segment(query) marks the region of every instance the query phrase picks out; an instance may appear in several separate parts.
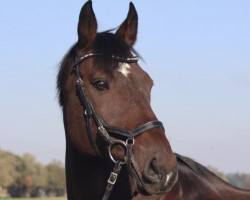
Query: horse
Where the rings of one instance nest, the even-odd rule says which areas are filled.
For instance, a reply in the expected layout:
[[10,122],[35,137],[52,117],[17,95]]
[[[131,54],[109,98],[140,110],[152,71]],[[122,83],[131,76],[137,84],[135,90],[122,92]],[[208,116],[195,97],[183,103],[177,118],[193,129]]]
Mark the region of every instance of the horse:
[[148,200],[161,199],[182,200],[211,199],[250,199],[250,193],[230,186],[218,178],[204,167],[190,159],[174,153],[166,136],[163,124],[157,118],[150,105],[150,94],[153,82],[149,75],[139,66],[138,61],[140,57],[133,47],[137,37],[138,21],[138,15],[133,3],[130,3],[129,10],[126,18],[115,32],[109,31],[97,32],[97,23],[91,1],[87,1],[83,6],[80,12],[77,30],[79,40],[71,47],[62,60],[57,77],[57,85],[59,102],[62,108],[66,142],[66,157],[65,161],[67,194],[68,200],[81,200],[85,199],[98,200],[117,200],[144,199]]

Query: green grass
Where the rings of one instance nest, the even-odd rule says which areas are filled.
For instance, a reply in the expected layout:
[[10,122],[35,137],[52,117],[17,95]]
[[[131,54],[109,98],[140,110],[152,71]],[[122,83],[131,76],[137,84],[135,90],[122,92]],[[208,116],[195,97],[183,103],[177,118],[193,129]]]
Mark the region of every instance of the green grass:
[[64,197],[53,197],[43,198],[45,197],[41,198],[1,198],[0,196],[0,200],[65,200],[68,198]]

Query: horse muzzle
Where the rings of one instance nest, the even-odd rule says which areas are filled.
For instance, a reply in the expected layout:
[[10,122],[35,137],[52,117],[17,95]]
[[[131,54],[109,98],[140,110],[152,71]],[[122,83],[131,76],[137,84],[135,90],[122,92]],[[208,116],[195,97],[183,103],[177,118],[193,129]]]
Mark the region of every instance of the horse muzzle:
[[160,171],[153,175],[149,175],[144,173],[142,176],[143,186],[145,191],[149,194],[155,194],[157,195],[164,194],[170,191],[173,187],[177,180],[178,174],[177,167],[175,167],[172,171],[168,173],[165,169],[160,169]]
[[147,195],[154,195],[152,194],[159,195],[164,194],[170,191],[174,186],[178,179],[178,174],[177,165],[170,171],[168,172],[164,166],[160,165],[159,164],[156,159],[152,159],[150,163],[144,169],[144,170],[140,173],[135,162],[132,163],[132,173],[136,180],[136,182],[139,193],[143,193]]

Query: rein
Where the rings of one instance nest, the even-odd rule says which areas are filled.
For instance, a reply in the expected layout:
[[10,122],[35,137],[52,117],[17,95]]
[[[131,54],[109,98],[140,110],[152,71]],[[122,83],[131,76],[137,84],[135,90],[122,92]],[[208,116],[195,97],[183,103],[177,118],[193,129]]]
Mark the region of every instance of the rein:
[[[108,125],[97,113],[91,103],[87,95],[85,87],[80,75],[79,64],[89,58],[97,56],[103,56],[99,53],[89,53],[77,59],[77,55],[73,66],[75,75],[77,79],[76,83],[76,87],[77,95],[82,105],[85,110],[84,114],[87,132],[88,138],[91,146],[97,155],[102,156],[94,140],[92,129],[92,124],[91,119],[93,118],[95,123],[97,127],[98,134],[102,137],[109,147],[108,149],[110,158],[115,164],[114,168],[110,175],[104,196],[103,196],[102,200],[107,200],[109,197],[114,185],[116,182],[119,173],[123,165],[126,164],[129,169],[131,169],[132,161],[131,163],[132,151],[133,146],[135,143],[135,138],[146,131],[150,129],[160,127],[164,129],[162,122],[157,120],[148,122],[144,124],[133,130],[128,130],[113,126]],[[112,149],[115,145],[119,145],[123,147],[125,151],[125,156],[123,160],[115,160],[112,155]],[[112,59],[116,61],[128,63],[132,63],[137,62],[139,58],[135,57],[123,58],[115,56],[112,56]],[[125,141],[118,139],[114,139],[110,137],[110,134],[120,137],[126,138]]]

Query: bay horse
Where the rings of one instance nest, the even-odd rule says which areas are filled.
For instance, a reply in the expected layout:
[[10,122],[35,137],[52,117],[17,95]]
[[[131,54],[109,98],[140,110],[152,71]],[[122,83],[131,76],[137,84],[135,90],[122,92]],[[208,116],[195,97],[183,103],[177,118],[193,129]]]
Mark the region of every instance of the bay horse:
[[71,48],[62,60],[57,77],[57,83],[59,102],[62,107],[66,139],[66,176],[68,200],[108,200],[120,200],[141,199],[152,200],[156,199],[187,200],[205,199],[209,200],[222,199],[250,199],[249,191],[240,190],[228,185],[199,164],[189,159],[174,153],[165,135],[163,124],[156,117],[150,105],[150,93],[153,83],[149,75],[136,63],[140,57],[133,47],[136,40],[138,23],[138,16],[134,5],[130,3],[128,15],[115,33],[108,31],[98,33],[96,20],[91,1],[87,1],[83,6],[80,12],[78,27],[78,40]]

